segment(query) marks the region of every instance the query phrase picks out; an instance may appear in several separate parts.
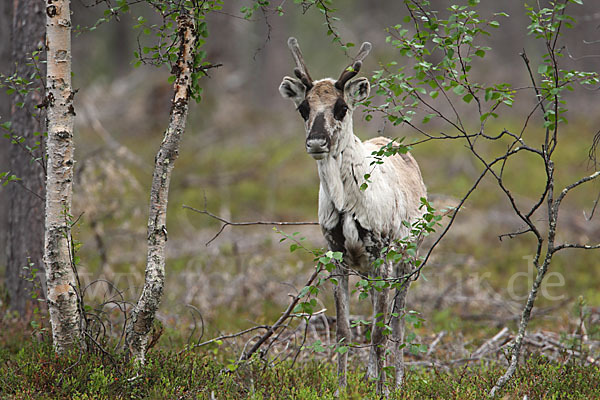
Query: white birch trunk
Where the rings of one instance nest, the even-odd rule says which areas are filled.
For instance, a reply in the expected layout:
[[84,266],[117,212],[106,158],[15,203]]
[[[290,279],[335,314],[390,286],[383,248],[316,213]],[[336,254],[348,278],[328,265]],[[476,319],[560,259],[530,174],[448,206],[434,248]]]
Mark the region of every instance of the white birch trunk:
[[69,0],[46,0],[47,88],[46,92],[48,129],[47,148],[47,159],[44,262],[46,266],[47,298],[55,350],[61,353],[75,346],[83,346],[80,315],[76,287],[76,277],[71,257],[71,209],[74,159],[73,132],[74,115],[71,79],[71,24]]
[[181,15],[178,19],[178,32],[180,43],[179,55],[176,69],[176,77],[169,124],[162,143],[156,157],[150,197],[150,208],[148,224],[148,250],[144,289],[128,321],[125,344],[130,354],[139,365],[144,364],[148,341],[158,307],[162,298],[165,274],[165,248],[167,239],[166,218],[169,186],[172,169],[178,154],[180,139],[185,129],[194,59],[195,35],[193,23],[189,17]]

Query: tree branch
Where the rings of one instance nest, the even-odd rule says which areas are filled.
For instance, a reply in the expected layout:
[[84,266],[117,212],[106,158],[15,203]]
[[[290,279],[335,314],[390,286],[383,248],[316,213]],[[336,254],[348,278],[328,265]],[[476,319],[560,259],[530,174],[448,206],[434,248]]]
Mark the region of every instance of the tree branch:
[[311,221],[305,222],[272,221],[259,221],[239,222],[235,222],[229,221],[219,216],[212,213],[206,209],[206,207],[202,210],[191,207],[183,204],[182,208],[188,209],[197,213],[206,215],[212,218],[217,220],[223,224],[220,228],[218,232],[207,242],[206,241],[206,246],[210,245],[224,230],[228,226],[248,226],[257,225],[280,226],[291,226],[314,225],[318,225],[318,222]]

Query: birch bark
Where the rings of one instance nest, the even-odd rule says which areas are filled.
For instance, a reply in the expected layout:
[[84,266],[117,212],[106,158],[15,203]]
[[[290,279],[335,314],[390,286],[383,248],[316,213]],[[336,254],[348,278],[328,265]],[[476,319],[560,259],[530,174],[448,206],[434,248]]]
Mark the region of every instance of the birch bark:
[[155,165],[150,196],[150,208],[147,233],[148,243],[147,263],[145,273],[145,283],[140,297],[128,321],[125,344],[129,353],[140,366],[144,364],[147,347],[156,312],[160,304],[163,292],[165,273],[165,250],[167,238],[166,219],[169,186],[172,169],[178,154],[181,137],[185,129],[191,85],[191,76],[194,66],[195,31],[192,20],[188,15],[183,15],[178,18],[178,33],[180,46],[177,64],[174,69],[176,77],[169,123],[162,143],[155,159]]
[[46,266],[47,298],[55,350],[60,353],[74,347],[83,345],[80,313],[76,285],[76,274],[72,263],[71,234],[71,209],[74,159],[73,130],[74,115],[73,102],[74,93],[71,84],[71,25],[69,0],[46,0],[47,87],[46,94],[48,130],[47,147],[47,160],[44,261]]

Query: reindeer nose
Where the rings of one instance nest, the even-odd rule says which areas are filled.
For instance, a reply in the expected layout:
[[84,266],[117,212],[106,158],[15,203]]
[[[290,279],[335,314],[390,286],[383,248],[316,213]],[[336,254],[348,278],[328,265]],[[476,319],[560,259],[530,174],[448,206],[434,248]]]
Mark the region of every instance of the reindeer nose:
[[306,143],[306,149],[309,154],[314,156],[316,154],[322,153],[326,153],[329,151],[328,146],[328,142],[325,136],[318,137],[311,137],[307,138]]
[[307,153],[317,160],[322,159],[326,156],[329,151],[329,145],[330,143],[326,133],[325,120],[323,113],[321,113],[316,116],[314,120],[306,141],[306,145]]

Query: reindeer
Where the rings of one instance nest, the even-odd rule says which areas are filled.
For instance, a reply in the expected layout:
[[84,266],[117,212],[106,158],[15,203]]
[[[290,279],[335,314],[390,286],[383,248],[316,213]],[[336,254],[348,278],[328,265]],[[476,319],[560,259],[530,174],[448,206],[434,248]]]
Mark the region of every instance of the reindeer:
[[[353,79],[361,69],[362,62],[371,50],[371,43],[363,43],[356,58],[337,80],[328,78],[314,81],[309,74],[296,39],[292,37],[287,41],[297,67],[293,70],[296,78],[285,76],[279,87],[280,95],[293,101],[305,123],[307,153],[316,160],[320,182],[318,209],[319,223],[330,250],[343,252],[343,262],[334,273],[339,279],[334,291],[336,313],[336,334],[338,342],[350,343],[348,280],[350,269],[371,277],[392,278],[407,277],[414,267],[404,261],[395,265],[387,261],[375,268],[372,262],[382,257],[382,249],[396,246],[397,240],[407,238],[411,231],[403,222],[410,224],[422,216],[421,199],[426,197],[426,189],[417,163],[409,153],[387,157],[381,165],[372,166],[373,152],[390,143],[390,139],[379,137],[362,142],[353,132],[353,112],[357,104],[369,97],[370,85],[366,78]],[[367,370],[367,379],[377,379],[377,391],[383,394],[385,377],[383,370],[386,346],[392,341],[396,388],[402,384],[404,374],[403,350],[400,346],[404,339],[403,315],[409,279],[404,279],[400,289],[396,289],[394,301],[389,302],[389,289],[371,292],[373,304],[373,322],[371,326],[371,345]],[[338,375],[340,390],[346,387],[347,353],[338,354]],[[382,322],[386,322],[391,310],[392,340],[387,340]],[[370,174],[367,190],[361,190],[365,174]]]

